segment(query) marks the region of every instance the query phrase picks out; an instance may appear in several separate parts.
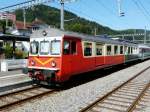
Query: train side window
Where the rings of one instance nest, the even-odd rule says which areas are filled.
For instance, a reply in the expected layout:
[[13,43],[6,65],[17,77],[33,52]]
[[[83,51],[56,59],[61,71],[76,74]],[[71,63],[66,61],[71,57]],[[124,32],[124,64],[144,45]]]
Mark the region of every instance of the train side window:
[[120,46],[120,54],[123,54],[123,46]]
[[107,48],[107,55],[111,55],[112,49],[111,50],[111,45],[108,45]]
[[114,47],[114,54],[117,55],[118,53],[118,46],[116,44]]
[[70,42],[66,40],[64,42],[63,50],[63,54],[70,54]]
[[77,53],[76,48],[76,41],[72,41],[71,44],[71,54],[76,54]]
[[133,54],[133,47],[131,47],[131,54]]
[[88,42],[84,42],[84,56],[92,56],[92,43]]
[[128,54],[130,54],[130,47],[128,47]]
[[135,46],[133,53],[134,51],[134,54],[137,54],[137,48]]
[[126,46],[125,45],[124,50],[125,54],[128,54],[128,47]]
[[100,43],[96,43],[96,54],[97,56],[102,55],[103,55],[103,45]]

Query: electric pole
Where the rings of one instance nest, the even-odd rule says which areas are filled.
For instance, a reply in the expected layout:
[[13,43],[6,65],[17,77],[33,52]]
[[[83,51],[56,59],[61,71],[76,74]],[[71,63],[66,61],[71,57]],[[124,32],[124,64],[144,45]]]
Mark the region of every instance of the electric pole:
[[146,27],[145,25],[144,36],[144,44],[146,44],[146,36],[147,30],[146,32]]
[[68,2],[68,3],[76,1],[77,0],[59,0],[61,5],[60,14],[60,22],[61,20],[60,25],[60,29],[63,30],[64,30],[64,4]]
[[60,14],[61,14],[60,18],[61,20],[60,29],[64,30],[64,0],[60,0],[61,7]]
[[10,13],[6,12],[6,30],[8,27],[8,14]]
[[97,34],[97,28],[94,28],[94,36],[98,35]]
[[24,7],[23,10],[23,14],[24,26],[24,30],[26,27],[26,12]]

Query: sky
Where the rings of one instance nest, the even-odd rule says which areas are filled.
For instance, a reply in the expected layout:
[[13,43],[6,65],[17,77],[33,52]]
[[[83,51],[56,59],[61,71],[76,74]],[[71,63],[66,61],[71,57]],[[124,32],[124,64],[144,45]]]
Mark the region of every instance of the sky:
[[[72,0],[72,2],[69,2],[65,3],[65,10],[67,10],[74,13],[80,17],[82,17],[89,20],[94,21],[104,26],[106,26],[116,30],[131,29],[142,29],[146,28],[146,29],[150,30],[150,0],[121,0],[121,11],[125,13],[125,16],[121,17],[119,17],[117,0]],[[28,0],[0,0],[0,8],[2,8],[10,5],[14,5]],[[46,4],[53,7],[60,8],[60,5],[58,0],[53,1],[51,0],[52,1]]]

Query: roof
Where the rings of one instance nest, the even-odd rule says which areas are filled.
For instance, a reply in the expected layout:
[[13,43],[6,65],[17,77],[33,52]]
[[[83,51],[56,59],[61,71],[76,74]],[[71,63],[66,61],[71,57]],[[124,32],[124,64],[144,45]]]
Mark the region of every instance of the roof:
[[0,35],[0,40],[4,40],[15,41],[29,41],[31,39],[29,37],[25,36],[18,36],[12,35],[2,34],[4,35]]
[[[24,22],[20,21],[16,21],[15,24],[17,29],[24,29]],[[26,23],[26,28],[27,28],[31,27],[31,23]]]
[[146,48],[150,49],[150,47],[146,45],[142,44],[139,44],[138,47],[141,48]]
[[56,37],[61,36],[61,37],[65,36],[76,37],[74,38],[79,38],[86,41],[91,41],[100,42],[108,44],[114,44],[125,45],[123,44],[131,46],[137,46],[137,44],[129,42],[114,40],[105,35],[95,36],[84,34],[67,31],[65,31],[58,29],[52,28],[48,28],[43,30],[38,30],[32,33],[34,34],[31,34],[31,38],[38,38],[45,37],[42,32],[45,31],[47,32],[47,37]]
[[36,18],[32,23],[32,25],[36,25],[39,24],[37,25],[41,24],[45,24],[45,22]]

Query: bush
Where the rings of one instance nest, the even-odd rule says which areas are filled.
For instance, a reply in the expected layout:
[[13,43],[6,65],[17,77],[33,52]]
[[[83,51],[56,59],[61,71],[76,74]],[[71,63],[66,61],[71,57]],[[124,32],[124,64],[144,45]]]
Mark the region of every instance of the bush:
[[22,59],[23,57],[23,52],[20,50],[16,50],[15,53],[15,58],[18,59]]
[[13,49],[8,42],[4,48],[5,57],[8,58],[12,58],[13,56]]
[[[4,48],[4,51],[6,59],[13,58],[13,48],[11,47],[9,43],[8,42]],[[14,58],[19,59],[23,59],[27,57],[28,57],[28,53],[24,52],[21,50],[16,48],[16,52],[15,50],[14,55],[15,57]]]

